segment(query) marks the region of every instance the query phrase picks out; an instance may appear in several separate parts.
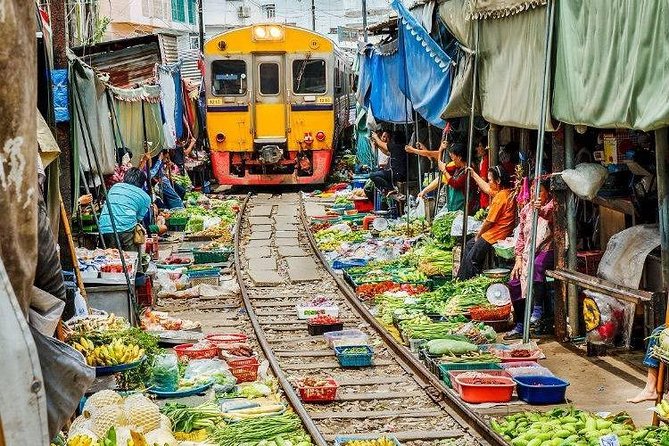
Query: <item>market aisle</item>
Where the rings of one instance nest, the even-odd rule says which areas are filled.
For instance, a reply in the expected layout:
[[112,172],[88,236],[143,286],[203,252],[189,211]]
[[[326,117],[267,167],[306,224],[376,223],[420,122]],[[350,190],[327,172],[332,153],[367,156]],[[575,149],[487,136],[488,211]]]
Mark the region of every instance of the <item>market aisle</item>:
[[540,345],[547,358],[541,363],[570,382],[568,395],[572,403],[578,408],[595,412],[606,412],[617,413],[623,411],[628,412],[633,418],[637,425],[648,425],[652,420],[652,414],[647,409],[655,405],[651,402],[635,404],[626,403],[627,399],[636,395],[645,383],[645,375],[632,367],[613,357],[589,358],[579,355],[557,342],[553,341]]

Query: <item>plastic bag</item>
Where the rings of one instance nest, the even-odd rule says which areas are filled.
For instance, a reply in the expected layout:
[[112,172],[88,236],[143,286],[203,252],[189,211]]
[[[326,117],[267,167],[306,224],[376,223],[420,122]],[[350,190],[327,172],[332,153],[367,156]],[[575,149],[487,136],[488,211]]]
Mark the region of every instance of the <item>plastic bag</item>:
[[66,303],[47,292],[33,286],[32,289],[32,296],[31,305],[29,311],[29,321],[32,326],[41,333],[46,336],[52,336],[55,332],[62,313]]
[[220,393],[230,392],[236,384],[237,380],[231,373],[226,362],[219,359],[199,359],[189,361],[183,377],[188,380],[208,379],[210,378],[214,380],[214,388],[215,392]]
[[567,169],[561,173],[562,178],[569,188],[578,196],[585,199],[593,199],[606,180],[608,173],[607,169],[601,165],[590,163],[582,163],[577,165],[574,169]]
[[585,297],[583,303],[583,315],[587,332],[586,335],[586,342],[593,344],[604,344],[612,346],[618,343],[622,343],[625,347],[630,348],[631,333],[634,311],[634,304],[621,302],[616,299],[606,295],[587,290],[582,293],[584,293]]
[[74,295],[74,316],[86,316],[89,314],[86,302],[78,289],[77,289]]
[[[416,219],[421,218],[425,218],[426,214],[425,205],[424,199],[420,196],[408,209],[409,218]],[[414,200],[409,200],[412,201]]]
[[[458,211],[451,228],[451,236],[456,237],[462,236],[463,224],[464,218],[464,214],[462,211]],[[482,226],[483,222],[476,219],[472,216],[468,216],[467,223],[467,231],[468,235],[475,234],[479,231]]]
[[153,387],[162,391],[174,392],[178,389],[180,377],[177,356],[173,354],[163,354],[155,356],[152,372],[151,383]]

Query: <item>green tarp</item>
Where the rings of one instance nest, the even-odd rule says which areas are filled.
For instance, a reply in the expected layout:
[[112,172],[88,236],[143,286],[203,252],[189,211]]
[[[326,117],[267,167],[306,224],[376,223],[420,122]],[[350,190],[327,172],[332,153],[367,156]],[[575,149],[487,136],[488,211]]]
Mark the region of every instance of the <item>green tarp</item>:
[[[478,26],[479,32],[478,98],[480,102],[481,116],[489,122],[503,126],[533,129],[537,129],[539,121],[544,59],[546,7],[526,10],[504,18],[473,21],[468,21],[463,12],[468,0],[449,0],[439,6],[439,15],[448,28],[461,44],[471,49],[475,49],[474,28]],[[458,74],[454,80],[449,104],[445,110],[444,117],[468,116],[471,102],[471,65],[466,57],[459,61]],[[547,129],[551,130],[552,126],[548,124]]]
[[669,2],[661,0],[562,0],[557,2],[555,84],[553,102],[553,114],[556,119],[571,124],[579,124],[602,128],[629,128],[649,131],[669,125]]
[[475,19],[484,18],[496,18],[507,17],[540,6],[545,6],[548,0],[468,0],[468,13],[470,17]]

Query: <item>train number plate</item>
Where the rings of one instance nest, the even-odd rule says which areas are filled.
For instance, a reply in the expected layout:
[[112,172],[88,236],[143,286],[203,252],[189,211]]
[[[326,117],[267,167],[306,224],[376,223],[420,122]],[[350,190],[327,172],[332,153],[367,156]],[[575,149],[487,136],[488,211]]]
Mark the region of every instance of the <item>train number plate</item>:
[[223,98],[209,98],[207,101],[207,105],[212,106],[222,106],[223,104]]
[[332,97],[318,97],[317,99],[317,103],[322,104],[332,104],[333,100]]

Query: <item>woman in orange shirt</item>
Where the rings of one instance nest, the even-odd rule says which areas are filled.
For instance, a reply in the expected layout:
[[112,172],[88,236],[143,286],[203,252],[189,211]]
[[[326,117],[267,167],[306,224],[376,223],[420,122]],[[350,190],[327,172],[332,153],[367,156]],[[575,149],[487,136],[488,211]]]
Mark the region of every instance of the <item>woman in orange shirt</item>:
[[516,214],[516,204],[510,175],[499,165],[490,169],[488,177],[490,189],[496,191],[489,208],[489,212],[481,228],[475,237],[467,242],[457,278],[462,281],[481,274],[486,257],[492,249],[492,245],[499,241],[507,238],[513,232]]

